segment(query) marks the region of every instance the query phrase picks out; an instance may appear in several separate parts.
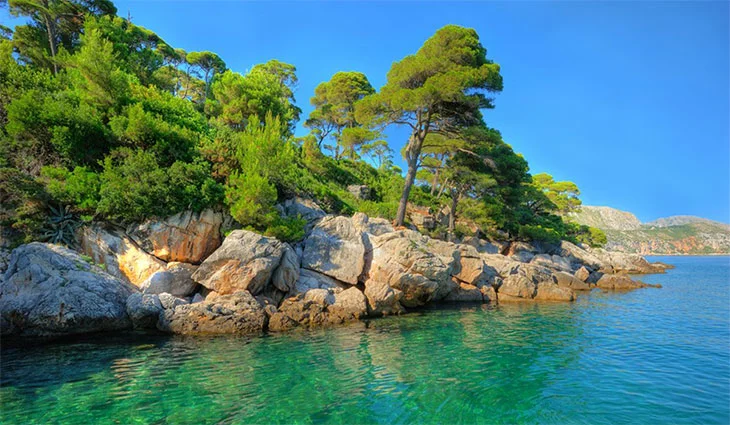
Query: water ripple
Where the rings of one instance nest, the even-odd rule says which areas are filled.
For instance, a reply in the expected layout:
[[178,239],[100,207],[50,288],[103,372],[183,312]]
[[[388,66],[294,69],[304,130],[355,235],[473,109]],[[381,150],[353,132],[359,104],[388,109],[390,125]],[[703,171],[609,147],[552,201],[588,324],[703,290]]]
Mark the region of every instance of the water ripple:
[[664,283],[664,289],[617,294],[597,292],[579,297],[575,304],[523,304],[427,310],[403,317],[377,320],[344,328],[257,337],[215,337],[205,338],[128,335],[25,348],[2,349],[0,384],[0,422],[4,424],[105,424],[388,423],[584,423],[595,424],[636,423],[730,423],[730,356],[727,349],[730,342],[730,269],[726,259],[671,259],[680,266],[665,276],[648,276],[647,281]]

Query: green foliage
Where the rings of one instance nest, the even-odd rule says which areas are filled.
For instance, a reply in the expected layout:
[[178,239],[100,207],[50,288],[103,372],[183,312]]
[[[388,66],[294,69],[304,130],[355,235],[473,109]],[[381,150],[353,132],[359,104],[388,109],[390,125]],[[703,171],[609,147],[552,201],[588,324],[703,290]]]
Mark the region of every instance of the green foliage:
[[533,241],[551,243],[558,243],[562,240],[560,233],[553,229],[544,227],[540,225],[524,225],[519,228],[518,236],[521,240],[528,241]]
[[265,118],[269,113],[285,124],[284,128],[285,134],[291,134],[294,125],[299,118],[300,110],[293,103],[293,91],[290,85],[296,82],[293,73],[295,69],[293,66],[275,61],[256,66],[245,76],[231,71],[227,71],[214,80],[211,87],[214,99],[206,108],[209,114],[219,122],[237,130],[243,130],[251,117]]
[[101,183],[99,174],[91,171],[85,167],[75,167],[73,171],[69,171],[62,167],[45,166],[41,171],[41,178],[45,184],[46,190],[50,197],[59,204],[67,205],[73,205],[80,210],[95,212],[99,202],[99,194]]
[[[64,205],[64,212],[78,218],[134,221],[225,204],[242,225],[289,242],[303,238],[304,220],[280,217],[274,206],[283,199],[295,195],[314,198],[329,213],[351,214],[357,211],[402,222],[405,204],[400,202],[404,193],[411,203],[434,210],[455,205],[450,230],[452,237],[470,233],[474,225],[487,233],[505,232],[524,239],[561,237],[596,245],[605,244],[605,234],[566,222],[560,216],[580,205],[577,186],[568,182],[555,182],[545,174],[530,177],[527,161],[482,122],[482,110],[493,106],[491,95],[503,89],[499,66],[488,59],[475,30],[449,25],[436,32],[417,52],[393,64],[384,87],[377,94],[362,72],[339,72],[317,87],[311,101],[314,108],[306,123],[311,135],[295,141],[291,135],[302,111],[295,105],[296,67],[276,60],[257,65],[244,75],[226,69],[224,60],[211,51],[188,52],[172,47],[153,32],[114,15],[113,5],[105,0],[51,0],[44,2],[9,0],[12,13],[29,18],[29,25],[19,25],[10,36],[0,27],[0,225],[17,230],[24,240],[38,239],[45,233],[58,240],[66,239],[47,224],[52,205]],[[392,163],[392,151],[380,133],[383,125],[405,125],[412,131],[403,152],[408,167],[406,175]],[[368,185],[372,199],[360,200],[347,190],[347,185]],[[448,229],[441,228],[434,234],[442,238]],[[332,149],[333,157],[322,154],[322,149]]]
[[274,208],[277,198],[276,189],[268,178],[254,171],[245,170],[241,173],[235,172],[230,176],[228,185],[226,189],[226,201],[230,208],[231,216],[244,226],[251,226],[255,228],[263,228],[273,222],[276,213]]
[[579,198],[580,192],[575,183],[567,181],[562,181],[556,182],[551,175],[544,173],[532,176],[532,186],[538,191],[544,194],[549,202],[542,202],[539,208],[545,210],[554,211],[563,216],[576,211],[580,208],[581,202]]
[[357,208],[358,212],[361,212],[371,217],[378,217],[390,220],[394,220],[397,212],[398,203],[393,201],[387,202],[361,201]]
[[303,239],[305,235],[305,228],[307,221],[299,216],[295,217],[276,217],[273,221],[263,232],[266,236],[274,237],[285,242],[297,242]]
[[46,223],[41,230],[40,237],[41,241],[72,247],[76,245],[76,232],[82,223],[72,212],[70,206],[63,206],[55,207],[49,206],[51,212]]
[[422,149],[429,132],[440,133],[445,136],[458,131],[462,128],[481,124],[481,109],[494,107],[487,93],[502,91],[502,80],[498,65],[487,59],[486,50],[481,44],[476,31],[454,25],[448,25],[438,30],[416,53],[394,63],[387,75],[387,83],[379,92],[366,97],[357,103],[355,114],[357,121],[371,125],[407,124],[411,129],[411,134],[403,152],[408,168],[396,221],[396,225],[404,225],[406,204],[422,158]]
[[135,151],[124,148],[116,151],[105,159],[100,177],[101,185],[99,190],[100,198],[96,212],[108,218],[127,220],[140,220],[152,216],[164,216],[188,209],[198,211],[222,202],[223,188],[211,178],[209,164],[202,162],[188,163],[177,161],[168,168],[159,165],[153,153],[139,150]]
[[567,238],[578,243],[584,243],[595,248],[603,247],[607,242],[607,236],[603,231],[597,228],[583,225],[577,225],[570,223],[571,230],[570,230]]
[[0,226],[7,226],[18,233],[20,241],[29,242],[37,235],[46,219],[48,196],[45,191],[43,185],[20,170],[6,167],[0,169]]

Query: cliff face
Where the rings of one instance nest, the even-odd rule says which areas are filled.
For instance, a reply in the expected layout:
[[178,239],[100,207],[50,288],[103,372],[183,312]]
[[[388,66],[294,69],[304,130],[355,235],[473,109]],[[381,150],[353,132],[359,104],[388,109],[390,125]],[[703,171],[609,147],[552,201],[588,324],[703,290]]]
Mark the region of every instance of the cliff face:
[[579,223],[605,230],[636,230],[641,228],[641,223],[639,219],[631,213],[608,207],[590,206],[583,206],[581,212],[576,215],[576,219]]
[[676,216],[663,218],[647,223],[641,223],[633,214],[607,207],[584,206],[582,211],[574,216],[577,222],[602,229],[607,235],[608,242],[606,246],[607,250],[647,255],[656,254],[713,254],[730,253],[730,225],[692,216]]

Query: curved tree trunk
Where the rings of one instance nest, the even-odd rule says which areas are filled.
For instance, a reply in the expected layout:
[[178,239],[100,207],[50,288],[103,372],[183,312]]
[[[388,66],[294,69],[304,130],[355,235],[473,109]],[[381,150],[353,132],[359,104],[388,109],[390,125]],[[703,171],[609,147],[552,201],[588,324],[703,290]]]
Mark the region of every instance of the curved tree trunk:
[[418,157],[414,156],[413,158],[409,158],[408,163],[408,170],[405,178],[405,182],[401,198],[400,198],[398,210],[395,223],[396,226],[403,226],[405,222],[405,216],[409,195],[417,173],[417,163]]

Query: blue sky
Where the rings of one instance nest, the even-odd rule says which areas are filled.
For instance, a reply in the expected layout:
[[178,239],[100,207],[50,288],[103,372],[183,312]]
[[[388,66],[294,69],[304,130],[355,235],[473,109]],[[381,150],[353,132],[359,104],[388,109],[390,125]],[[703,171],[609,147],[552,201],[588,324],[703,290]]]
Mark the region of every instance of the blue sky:
[[[606,205],[634,212],[643,222],[667,215],[692,214],[730,223],[730,113],[729,2],[465,2],[461,3],[417,2],[264,2],[116,1],[121,16],[131,13],[133,22],[152,29],[172,45],[189,50],[210,50],[219,54],[233,70],[244,72],[255,64],[274,58],[296,65],[300,82],[296,94],[304,118],[311,109],[308,103],[316,85],[342,69],[364,72],[376,88],[382,86],[391,63],[417,50],[427,38],[443,25],[456,24],[476,28],[490,58],[501,65],[505,91],[497,96],[495,109],[484,113],[487,124],[500,130],[507,141],[527,158],[533,173],[548,172],[560,180],[572,180],[580,186],[585,205]],[[392,146],[397,153],[408,135],[395,128],[387,133]]]

